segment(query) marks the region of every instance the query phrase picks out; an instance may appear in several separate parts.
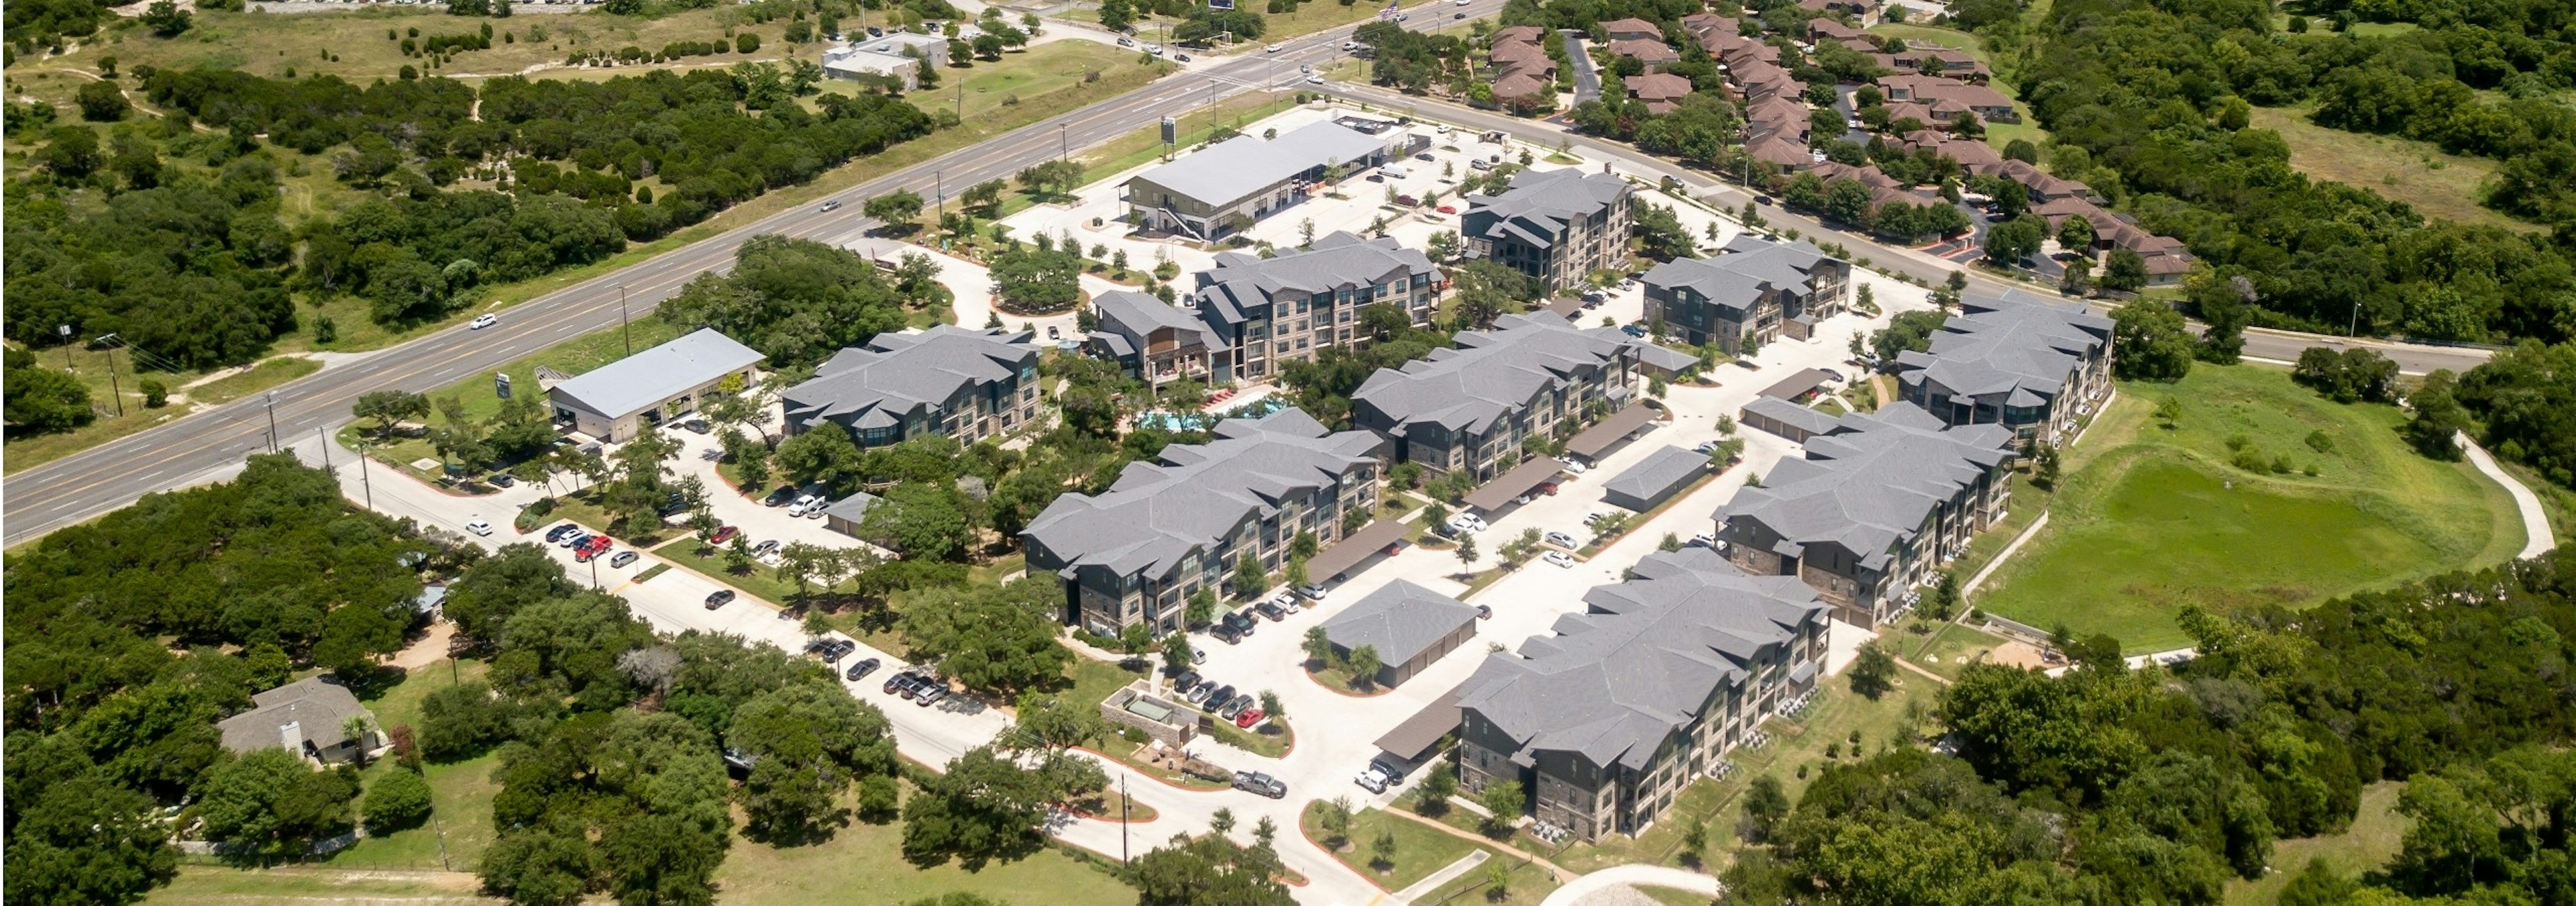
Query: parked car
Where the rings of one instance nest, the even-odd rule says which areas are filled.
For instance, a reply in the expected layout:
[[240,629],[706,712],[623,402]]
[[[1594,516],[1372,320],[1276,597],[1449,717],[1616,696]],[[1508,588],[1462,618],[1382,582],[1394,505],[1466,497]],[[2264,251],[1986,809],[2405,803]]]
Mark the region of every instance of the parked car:
[[1239,644],[1243,634],[1231,622],[1219,624],[1211,630],[1211,635],[1230,645]]
[[1712,548],[1716,548],[1716,540],[1712,534],[1703,532],[1694,535],[1686,542],[1686,546],[1696,546]]
[[591,536],[585,531],[577,531],[560,540],[557,545],[569,549],[577,549],[586,544]]
[[1362,788],[1372,793],[1383,793],[1389,787],[1388,778],[1372,766],[1360,773],[1355,779],[1355,783]]
[[479,536],[488,536],[492,534],[493,528],[489,523],[477,515],[469,519],[464,525],[465,530]]
[[1177,61],[1186,63],[1192,61],[1192,57],[1185,53],[1180,53],[1176,52],[1173,57]]
[[1441,205],[1436,208],[1438,213],[1445,214],[1457,214],[1456,208],[1451,205]]
[[1275,777],[1260,772],[1237,772],[1232,784],[1235,789],[1242,790],[1274,799],[1283,799],[1287,793],[1287,786]]
[[1543,542],[1547,544],[1568,549],[1577,549],[1582,546],[1571,534],[1560,531],[1547,531],[1542,537]]
[[1371,760],[1369,767],[1386,778],[1390,784],[1401,784],[1406,778],[1409,772],[1408,766],[1401,760],[1392,755],[1381,752]]
[[1490,606],[1479,603],[1476,607],[1478,619],[1489,619],[1493,616]]
[[1326,588],[1319,584],[1309,584],[1295,589],[1296,594],[1309,600],[1320,601],[1324,599],[1327,593]]
[[558,544],[565,538],[580,531],[579,527],[571,522],[552,527],[543,537],[545,542],[549,544]]
[[1552,564],[1564,568],[1573,568],[1577,562],[1568,554],[1562,551],[1550,551],[1543,555],[1543,559]]
[[1634,324],[1626,324],[1620,328],[1623,333],[1629,336],[1637,338],[1644,338],[1647,334],[1646,329]]
[[497,315],[487,313],[474,318],[469,325],[469,330],[480,330],[498,324]]
[[1229,684],[1219,687],[1204,700],[1208,711],[1219,711],[1232,702],[1235,694],[1235,688]]
[[1116,46],[1123,47],[1133,47],[1137,45],[1132,38],[1123,37],[1116,38]]
[[1198,682],[1200,678],[1196,672],[1186,670],[1172,679],[1172,685],[1174,689],[1183,694]]
[[1258,724],[1265,714],[1259,707],[1250,707],[1241,711],[1234,719],[1235,724],[1240,728],[1248,729]]
[[943,685],[934,683],[917,694],[914,699],[916,705],[922,707],[929,707],[944,699],[948,694],[948,689]]
[[716,544],[724,544],[728,542],[740,532],[739,528],[731,525],[720,525],[710,536],[710,542]]
[[1580,476],[1588,472],[1590,466],[1578,461],[1569,459],[1564,461],[1562,471],[1575,476]]
[[516,485],[515,477],[505,472],[500,473],[492,473],[485,478],[486,482],[497,487],[507,488]]
[[702,418],[691,418],[681,423],[682,428],[696,434],[704,435],[710,433],[711,425]]
[[1537,490],[1544,495],[1552,496],[1557,494],[1561,487],[1555,482],[1549,481],[1547,482],[1542,482],[1537,486]]
[[906,675],[900,678],[904,681],[894,687],[893,692],[901,698],[909,700],[919,694],[926,686],[927,682],[926,678],[916,675]]
[[1232,628],[1241,635],[1248,636],[1253,635],[1259,622],[1246,612],[1229,612],[1223,619],[1223,624]]
[[1154,55],[1159,55],[1163,52],[1163,48],[1158,43],[1146,43],[1142,48],[1146,53]]
[[1479,532],[1485,530],[1488,526],[1484,519],[1472,513],[1458,513],[1451,516],[1446,524],[1454,533],[1473,532]]
[[718,609],[735,598],[736,592],[729,589],[723,589],[709,594],[705,599],[705,606],[709,611]]
[[1062,336],[1058,325],[1048,325],[1046,328],[1046,336],[1050,339],[1058,339]]
[[1196,705],[1203,703],[1209,699],[1214,691],[1212,686],[1208,682],[1203,682],[1189,691],[1186,698],[1189,703]]
[[883,692],[890,695],[899,694],[899,690],[905,689],[915,682],[915,676],[909,669],[893,674],[881,687]]
[[802,517],[811,509],[817,506],[820,502],[819,498],[811,494],[806,494],[800,496],[788,505],[786,512],[790,517]]
[[1719,447],[1720,442],[1716,440],[1710,440],[1699,443],[1692,448],[1694,452],[1704,455],[1710,454]]
[[1283,621],[1287,612],[1274,601],[1263,601],[1253,607],[1254,611],[1274,622]]
[[844,677],[846,681],[856,682],[880,667],[882,662],[877,658],[871,657],[853,663],[845,670]]
[[770,539],[758,543],[751,548],[750,553],[755,557],[764,556],[779,549],[781,543],[775,539]]
[[610,559],[609,564],[612,568],[622,568],[634,562],[639,556],[633,551],[620,551]]
[[1249,693],[1240,693],[1221,710],[1220,715],[1230,720],[1237,718],[1242,711],[1253,706],[1255,699]]
[[765,506],[774,507],[785,505],[797,499],[799,493],[795,488],[787,486],[781,486],[763,498],[762,502]]

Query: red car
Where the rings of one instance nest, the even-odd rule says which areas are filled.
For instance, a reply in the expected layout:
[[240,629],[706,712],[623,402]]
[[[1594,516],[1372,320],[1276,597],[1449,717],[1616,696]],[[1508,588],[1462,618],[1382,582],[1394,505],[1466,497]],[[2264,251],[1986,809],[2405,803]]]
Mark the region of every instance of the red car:
[[1240,712],[1234,721],[1239,728],[1249,728],[1260,722],[1265,713],[1258,707],[1252,707]]
[[1538,485],[1538,489],[1547,495],[1556,495],[1559,490],[1558,484],[1554,482],[1544,482]]
[[1445,214],[1456,214],[1456,209],[1452,205],[1441,205],[1436,209],[1438,213]]
[[606,553],[612,548],[613,542],[605,536],[595,536],[591,538],[589,542],[577,549],[575,553],[577,562],[583,562]]
[[717,544],[725,544],[739,533],[739,528],[729,525],[722,525],[709,536],[710,543]]

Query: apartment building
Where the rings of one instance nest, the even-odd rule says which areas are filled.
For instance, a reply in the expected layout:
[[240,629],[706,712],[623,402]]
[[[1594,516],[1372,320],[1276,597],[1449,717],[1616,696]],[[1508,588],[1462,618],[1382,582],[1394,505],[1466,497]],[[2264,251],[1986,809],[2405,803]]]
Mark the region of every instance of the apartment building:
[[2088,313],[2082,305],[2059,303],[2019,290],[2006,290],[1998,295],[1972,295],[1961,299],[1962,313],[1948,319],[1932,337],[1930,352],[1903,351],[1897,360],[1899,396],[1948,425],[2001,425],[2011,431],[2017,443],[2063,443],[2111,392],[2112,320]]
[[1115,290],[1095,295],[1092,304],[1098,325],[1087,333],[1085,343],[1089,354],[1120,363],[1125,373],[1157,385],[1184,378],[1207,381],[1213,351],[1226,346],[1215,328],[1201,320],[1196,310],[1171,305],[1150,294],[1126,290]]
[[1059,497],[1022,532],[1030,571],[1052,571],[1063,581],[1065,622],[1115,637],[1130,625],[1145,624],[1158,636],[1183,629],[1187,598],[1200,588],[1222,588],[1241,556],[1249,554],[1267,569],[1283,567],[1291,541],[1302,532],[1311,532],[1326,548],[1345,535],[1346,520],[1364,525],[1375,504],[1380,438],[1365,431],[1332,432],[1298,409],[1286,408],[1263,418],[1221,420],[1210,443],[1167,446],[1152,463],[1130,463],[1108,490],[1098,495],[1068,494]]
[[1593,588],[1585,597],[1585,612],[1560,617],[1551,636],[1531,638],[1516,653],[1496,652],[1458,689],[1461,784],[1472,791],[1500,781],[1519,781],[1531,796],[1534,817],[1587,841],[1643,831],[1664,815],[1691,780],[1718,772],[1725,753],[1743,742],[1776,707],[1813,687],[1827,652],[1828,609],[1815,591],[1789,576],[1749,576],[1707,548],[1649,554],[1635,565],[1630,581]]
[[1588,173],[1574,168],[1544,171],[1524,171],[1514,177],[1508,190],[1497,196],[1470,196],[1460,230],[1468,256],[1498,261],[1538,280],[1547,294],[1580,282],[1592,271],[1617,268],[1626,262],[1634,191],[1623,179],[1607,173]]
[[1847,309],[1851,265],[1806,242],[1777,242],[1746,234],[1729,243],[1726,253],[1712,258],[1679,258],[1660,264],[1643,275],[1644,314],[1649,323],[1660,323],[1665,332],[1695,345],[1717,344],[1729,356],[1744,354],[1747,339],[1764,344],[1780,338],[1807,340],[1821,320]]
[[1728,559],[1750,574],[1795,576],[1814,588],[1844,621],[1871,628],[1907,607],[1906,592],[1964,549],[1973,536],[2004,516],[2013,433],[2002,425],[1951,426],[1911,403],[1899,402],[1872,413],[1843,415],[1828,432],[1805,439],[1805,458],[1783,459],[1758,487],[1747,487],[1714,514],[1717,538],[1726,544]]
[[1016,431],[1037,416],[1039,407],[1038,350],[1028,334],[940,325],[924,330],[877,335],[865,347],[843,349],[818,367],[815,377],[782,392],[786,434],[794,435],[829,424],[848,431],[861,448],[888,445],[919,436],[945,436],[966,444]]
[[1193,298],[1200,320],[1216,335],[1209,368],[1213,381],[1272,379],[1286,361],[1311,360],[1322,348],[1366,342],[1371,338],[1361,325],[1360,311],[1370,306],[1397,305],[1414,325],[1428,325],[1445,282],[1424,253],[1402,247],[1392,236],[1369,240],[1344,231],[1317,238],[1309,249],[1284,251],[1269,259],[1237,252],[1218,253],[1213,269],[1197,273]]
[[1352,394],[1352,423],[1390,438],[1392,461],[1419,463],[1433,475],[1465,470],[1480,482],[1492,479],[1524,459],[1524,440],[1566,427],[1567,433],[1625,405],[1633,397],[1638,376],[1637,346],[1614,328],[1581,329],[1556,314],[1536,312],[1501,317],[1493,330],[1460,332],[1452,349],[1442,349],[1398,369],[1379,369]]

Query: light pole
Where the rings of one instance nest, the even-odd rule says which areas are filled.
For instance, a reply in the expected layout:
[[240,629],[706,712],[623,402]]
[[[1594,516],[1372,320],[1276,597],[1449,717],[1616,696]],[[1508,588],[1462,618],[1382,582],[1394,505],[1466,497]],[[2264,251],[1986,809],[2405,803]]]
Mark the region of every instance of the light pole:
[[1060,142],[1060,149],[1059,162],[1065,161],[1069,156],[1069,122],[1063,122],[1059,124]]
[[620,295],[621,321],[621,329],[626,355],[632,355],[631,325],[628,306],[627,285],[623,283],[616,285]]
[[274,395],[272,391],[263,396],[269,423],[268,439],[272,453],[277,452],[279,440],[277,433],[277,427],[274,415]]
[[939,213],[944,220],[944,170],[934,170],[935,193],[937,200]]
[[357,444],[356,451],[360,458],[362,477],[362,486],[364,490],[367,508],[373,512],[372,497],[371,474],[368,465],[368,445],[362,440]]

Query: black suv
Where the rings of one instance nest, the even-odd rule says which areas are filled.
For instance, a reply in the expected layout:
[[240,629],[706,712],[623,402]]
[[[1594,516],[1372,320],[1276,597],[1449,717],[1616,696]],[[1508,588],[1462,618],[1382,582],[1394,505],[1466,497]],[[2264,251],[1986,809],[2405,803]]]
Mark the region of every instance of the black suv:
[[728,588],[711,593],[705,600],[705,607],[709,610],[717,610],[736,597],[736,592]]

